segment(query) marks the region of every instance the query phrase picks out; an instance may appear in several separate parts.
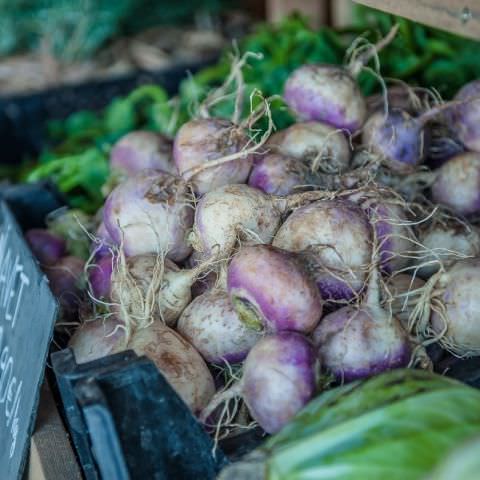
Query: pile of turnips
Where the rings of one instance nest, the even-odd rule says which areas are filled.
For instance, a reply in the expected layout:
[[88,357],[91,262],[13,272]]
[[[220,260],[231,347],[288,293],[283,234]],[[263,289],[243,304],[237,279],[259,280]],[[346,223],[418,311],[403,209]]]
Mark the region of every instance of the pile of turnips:
[[[79,362],[85,362],[129,348],[149,356],[200,420],[210,427],[257,422],[268,434],[277,432],[326,385],[368,377],[389,369],[418,365],[417,356],[426,344],[436,342],[457,356],[480,355],[480,235],[475,223],[480,207],[480,80],[465,86],[451,103],[440,103],[435,95],[395,86],[395,96],[385,91],[378,109],[372,111],[357,85],[356,76],[373,53],[367,51],[344,68],[330,65],[306,65],[293,72],[285,84],[284,101],[298,119],[291,127],[272,133],[272,124],[260,140],[251,120],[240,122],[237,110],[233,120],[202,115],[185,123],[172,140],[151,132],[130,132],[111,149],[112,181],[103,209],[97,214],[83,274],[88,285],[70,343]],[[31,231],[26,236],[55,286],[54,269],[80,275],[64,240],[48,231]],[[439,132],[449,132],[452,137],[439,138]],[[268,100],[264,100],[264,114],[268,115]]]

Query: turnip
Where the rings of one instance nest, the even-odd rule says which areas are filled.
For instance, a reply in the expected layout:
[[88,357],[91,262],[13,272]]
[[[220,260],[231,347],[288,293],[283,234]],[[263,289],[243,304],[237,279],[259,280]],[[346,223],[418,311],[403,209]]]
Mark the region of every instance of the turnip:
[[385,301],[389,301],[389,307],[393,315],[399,319],[405,330],[409,330],[409,319],[422,294],[425,283],[421,278],[404,273],[400,273],[388,278],[386,284],[386,289],[388,293],[385,297]]
[[307,169],[302,163],[291,157],[278,153],[269,152],[255,160],[253,167],[248,180],[248,185],[269,194],[280,195],[287,195],[294,192],[297,188],[308,183]]
[[59,261],[66,252],[66,244],[63,238],[56,235],[44,229],[30,229],[25,234],[25,238],[32,252],[41,265],[53,265]]
[[294,254],[268,245],[255,245],[244,247],[234,256],[228,268],[227,281],[227,287],[233,305],[241,320],[248,328],[256,330],[279,331],[286,330],[310,333],[318,323],[322,314],[322,299],[315,284]]
[[97,260],[106,255],[111,255],[111,252],[115,244],[102,221],[99,225],[95,234],[94,239],[91,246],[91,252]]
[[166,378],[174,389],[193,412],[196,416],[205,408],[215,392],[214,382],[211,374],[203,359],[194,347],[173,330],[159,321],[154,321],[150,326],[136,331],[129,342],[127,347],[132,349],[139,355],[145,355],[153,361],[159,370]]
[[128,177],[136,174],[145,169],[155,169],[174,174],[176,173],[174,165],[172,161],[172,142],[166,137],[158,133],[147,131],[134,131],[127,134],[118,140],[112,148],[110,155],[110,167],[113,173],[122,178]]
[[52,292],[58,299],[60,306],[60,319],[63,321],[70,321],[77,320],[76,317],[81,298],[84,285],[84,261],[78,257],[70,256],[65,256],[54,265],[43,268],[49,281],[49,285]]
[[453,98],[461,104],[453,110],[450,117],[452,130],[455,131],[460,141],[470,150],[480,152],[480,80],[475,80],[463,86]]
[[276,433],[315,395],[317,360],[313,347],[307,338],[297,332],[280,332],[276,334],[264,337],[252,349],[245,360],[242,379],[228,390],[221,392],[214,396],[207,408],[202,412],[201,419],[205,422],[214,410],[224,401],[236,396],[241,396],[245,402],[251,415],[267,433]]
[[[245,150],[250,142],[249,138],[243,128],[225,119],[212,118],[210,119],[197,119],[189,121],[182,126],[175,137],[173,152],[174,159],[177,170],[182,177],[193,184],[196,193],[202,194],[227,184],[243,183],[247,180],[252,163],[252,157],[246,154],[243,156],[239,153]],[[204,170],[195,174],[193,169],[207,162],[220,159],[234,154],[239,154],[237,159]]]
[[387,36],[367,52],[354,58],[347,68],[340,66],[322,64],[318,65],[305,65],[295,70],[289,77],[285,85],[284,96],[286,103],[301,119],[321,121],[334,127],[352,133],[358,131],[364,123],[367,111],[365,100],[361,93],[357,83],[356,78],[365,63],[395,37],[398,26],[395,26]]
[[69,345],[73,350],[78,364],[94,360],[110,354],[119,352],[128,349],[132,349],[139,355],[145,355],[152,360],[174,389],[194,413],[200,412],[207,404],[215,392],[213,379],[205,363],[197,351],[185,340],[178,334],[158,320],[154,320],[148,327],[134,331],[128,342],[122,323],[112,318],[106,319],[100,318],[83,324],[75,333],[71,339]]
[[231,303],[225,290],[218,288],[213,288],[194,299],[186,308],[178,320],[177,331],[196,348],[207,362],[216,364],[231,363],[237,363],[243,361],[252,347],[260,338],[260,334],[247,328],[240,320]]
[[343,172],[348,168],[350,160],[351,152],[349,144],[344,134],[328,125],[320,122],[299,122],[271,136],[266,146],[271,149],[285,155],[295,158],[301,164],[312,171],[319,171],[329,174],[335,174]]
[[151,320],[152,315],[161,318],[168,326],[173,326],[184,309],[191,302],[191,287],[195,280],[211,266],[209,262],[200,264],[192,269],[181,269],[172,261],[151,254],[131,257],[127,259],[120,257],[116,267],[113,272],[111,284],[111,300],[118,315],[129,326],[146,326]]
[[76,362],[80,364],[96,360],[112,354],[120,352],[126,349],[127,339],[123,324],[114,317],[111,316],[106,318],[90,319],[84,322],[74,333],[70,340],[68,345],[73,351],[75,356]]
[[372,229],[368,219],[360,207],[346,200],[321,200],[297,209],[290,215],[279,229],[273,241],[274,246],[290,251],[299,253],[304,257],[307,267],[314,277],[324,300],[349,300],[363,287],[366,269],[369,263],[371,254],[371,235]]
[[411,223],[408,219],[408,204],[403,201],[400,197],[390,190],[385,189],[377,190],[373,189],[372,191],[366,191],[351,195],[349,199],[360,205],[367,215],[375,230],[379,245],[380,260],[382,271],[389,274],[407,267],[416,248],[416,242]]
[[187,241],[187,234],[193,223],[192,195],[186,182],[180,178],[167,173],[155,170],[145,170],[115,188],[106,200],[103,215],[103,220],[106,228],[115,243],[122,246],[123,250],[127,256],[131,256],[150,253],[162,254],[174,261],[180,261],[186,258],[190,253],[191,249]]
[[313,334],[313,340],[318,350],[322,366],[339,380],[348,382],[356,379],[368,377],[390,369],[404,367],[409,363],[411,356],[411,351],[408,337],[397,318],[381,307],[380,302],[379,279],[378,267],[374,265],[365,300],[358,306],[348,305],[324,317]]
[[480,211],[480,153],[472,152],[466,152],[453,157],[445,163],[437,170],[433,174],[434,179],[431,189],[433,201],[444,205],[448,207],[455,213],[459,215],[470,215]]
[[480,297],[479,293],[480,283],[480,257],[475,258],[459,260],[446,270],[442,269],[429,279],[424,289],[422,297],[418,302],[415,310],[410,320],[410,324],[419,335],[439,342],[441,346],[458,356],[480,356]]
[[423,278],[428,279],[442,267],[448,267],[458,259],[466,257],[474,257],[480,254],[480,236],[477,228],[456,220],[447,218],[441,222],[434,222],[426,227],[419,230],[419,243],[423,245],[424,250],[418,252],[418,265],[417,274]]
[[319,191],[304,192],[284,197],[271,196],[255,188],[240,184],[221,187],[204,195],[198,203],[195,213],[195,219],[193,231],[189,239],[200,258],[207,258],[213,255],[224,258],[230,256],[238,242],[267,243],[271,242],[286,212],[303,204],[321,198],[328,198],[335,197],[336,193]]

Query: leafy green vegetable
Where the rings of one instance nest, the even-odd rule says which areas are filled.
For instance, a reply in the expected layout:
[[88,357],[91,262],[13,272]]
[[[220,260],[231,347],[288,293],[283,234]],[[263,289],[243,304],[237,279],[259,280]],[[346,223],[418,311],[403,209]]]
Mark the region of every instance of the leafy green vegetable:
[[357,382],[325,392],[307,406],[278,434],[270,438],[258,452],[252,456],[251,464],[247,463],[238,467],[260,470],[258,462],[261,458],[264,466],[264,478],[271,480],[304,480],[309,479],[338,480],[405,480],[423,479],[444,457],[452,448],[480,431],[480,391],[455,381],[423,371],[405,370],[395,370],[378,376],[364,382]]

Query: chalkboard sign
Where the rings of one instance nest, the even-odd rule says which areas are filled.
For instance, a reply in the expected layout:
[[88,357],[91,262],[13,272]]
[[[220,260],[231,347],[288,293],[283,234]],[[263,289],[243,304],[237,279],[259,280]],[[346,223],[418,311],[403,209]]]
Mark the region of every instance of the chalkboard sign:
[[24,466],[38,401],[40,387],[43,376],[49,346],[52,336],[57,310],[57,304],[49,289],[47,279],[40,271],[37,264],[25,242],[16,221],[4,202],[0,202],[0,479],[5,480],[17,480],[21,477]]

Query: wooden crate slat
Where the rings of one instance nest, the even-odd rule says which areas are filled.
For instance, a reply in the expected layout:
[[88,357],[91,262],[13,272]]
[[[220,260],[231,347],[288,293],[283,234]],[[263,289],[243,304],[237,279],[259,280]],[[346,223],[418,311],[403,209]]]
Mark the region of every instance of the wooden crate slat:
[[446,30],[457,34],[463,36],[480,39],[480,0],[354,0],[358,3],[380,10],[397,15],[434,27]]

